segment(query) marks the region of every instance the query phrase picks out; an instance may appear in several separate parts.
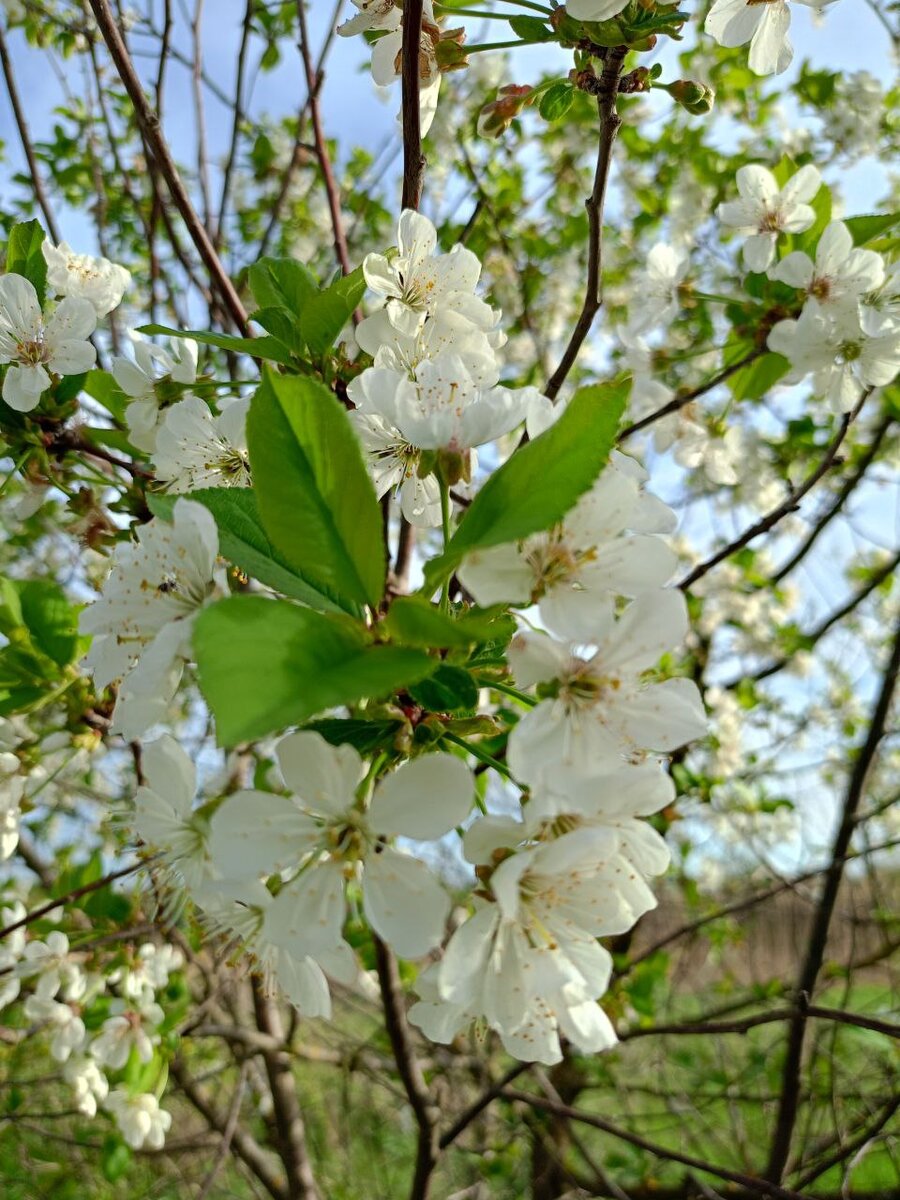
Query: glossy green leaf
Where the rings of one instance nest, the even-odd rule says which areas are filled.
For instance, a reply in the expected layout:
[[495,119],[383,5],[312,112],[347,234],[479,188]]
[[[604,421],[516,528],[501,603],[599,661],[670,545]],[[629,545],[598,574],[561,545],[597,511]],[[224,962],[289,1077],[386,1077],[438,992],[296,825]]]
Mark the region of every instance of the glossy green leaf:
[[300,327],[304,341],[314,356],[319,356],[332,346],[349,320],[354,310],[362,300],[366,286],[361,267],[350,274],[339,278],[327,288],[308,297],[300,315]]
[[337,398],[321,384],[307,377],[281,376],[267,370],[252,401],[248,421],[248,439],[252,474],[262,522],[271,543],[300,576],[347,611],[358,612],[365,605],[377,606],[383,593],[386,570],[381,511],[362,456],[361,447],[347,415]]
[[468,551],[515,541],[551,527],[563,517],[596,480],[608,460],[629,389],[628,381],[583,388],[576,392],[558,421],[540,436],[516,451],[485,483],[465,513],[444,554],[425,566],[426,587],[430,591],[449,575]]
[[196,620],[193,641],[201,688],[215,717],[219,744],[227,746],[266,735],[305,721],[332,707],[386,697],[423,679],[439,665],[437,660],[418,650],[371,644],[364,628],[345,617],[324,615],[291,603],[252,596],[234,596],[206,608]]
[[45,233],[38,220],[13,224],[8,240],[6,258],[6,272],[20,275],[32,282],[42,305],[46,296],[47,265],[42,252],[42,245],[45,239]]
[[[303,578],[271,544],[262,526],[253,490],[248,488],[199,489],[187,497],[204,505],[215,518],[219,536],[219,546],[222,556],[249,576],[271,588],[321,611],[340,611],[339,606]],[[152,494],[147,497],[150,508],[158,516],[170,521],[177,496],[169,494]]]
[[163,335],[185,339],[191,339],[201,344],[214,346],[236,354],[243,354],[262,360],[278,362],[284,365],[293,365],[296,361],[285,346],[273,337],[250,338],[192,330],[181,330],[158,324],[149,324],[139,327],[138,332],[150,335]]

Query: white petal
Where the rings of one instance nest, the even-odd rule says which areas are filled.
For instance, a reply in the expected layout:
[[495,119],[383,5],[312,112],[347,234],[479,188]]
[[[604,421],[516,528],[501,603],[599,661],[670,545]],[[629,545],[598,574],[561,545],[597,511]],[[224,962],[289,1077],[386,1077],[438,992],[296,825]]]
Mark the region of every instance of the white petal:
[[366,860],[362,889],[364,910],[373,930],[403,958],[421,958],[442,941],[450,908],[450,898],[428,867],[418,859],[397,852],[389,847],[383,847],[380,853],[369,855]]
[[369,813],[370,824],[375,831],[387,836],[399,835],[418,840],[437,839],[464,822],[471,809],[474,795],[474,780],[469,769],[461,759],[447,753],[438,753],[411,760],[381,780],[376,789]]
[[338,815],[353,805],[354,792],[364,773],[364,766],[358,753],[350,745],[332,746],[316,732],[302,731],[287,736],[278,743],[276,754],[285,783],[311,811],[328,815]]

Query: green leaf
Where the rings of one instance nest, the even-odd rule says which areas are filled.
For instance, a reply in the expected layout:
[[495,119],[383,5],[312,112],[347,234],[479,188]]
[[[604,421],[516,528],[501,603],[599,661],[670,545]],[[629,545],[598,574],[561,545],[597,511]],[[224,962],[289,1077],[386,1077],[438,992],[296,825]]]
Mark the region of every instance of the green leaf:
[[78,648],[77,609],[69,602],[61,588],[48,580],[32,580],[18,585],[19,596],[23,620],[29,631],[34,645],[61,668],[72,662]]
[[900,224],[900,213],[890,213],[888,214],[869,214],[848,218],[844,222],[851,233],[855,246],[864,246]]
[[[253,490],[248,488],[199,489],[186,497],[203,504],[215,518],[219,535],[219,545],[222,556],[254,579],[287,596],[295,598],[320,611],[340,611],[339,606],[303,578],[271,544],[263,529]],[[148,504],[155,515],[170,522],[177,496],[157,493],[148,495]]]
[[761,399],[771,388],[790,371],[790,362],[776,353],[769,352],[737,371],[728,381],[729,387],[736,401]]
[[111,373],[100,369],[95,369],[88,372],[84,385],[84,391],[99,403],[121,423],[125,420],[125,410],[132,399],[119,386]]
[[574,87],[566,81],[560,81],[551,85],[542,95],[539,105],[539,112],[545,120],[554,121],[563,117],[570,109],[574,100]]
[[628,381],[579,388],[557,422],[533,441],[516,451],[485,483],[465,513],[444,554],[425,566],[426,587],[429,593],[453,571],[464,555],[472,550],[512,542],[551,527],[569,511],[583,493],[591,487],[608,460],[629,388]]
[[460,667],[442,663],[432,675],[407,689],[415,701],[431,712],[446,712],[462,710],[474,710],[478,703],[478,687],[469,672]]
[[194,627],[193,642],[201,688],[215,717],[219,744],[226,746],[267,735],[291,725],[300,724],[329,708],[388,696],[427,677],[438,665],[438,661],[417,650],[371,644],[364,628],[346,618],[321,614],[288,602],[249,596],[234,596],[212,605],[201,612]]
[[252,401],[248,421],[248,439],[253,482],[264,527],[275,549],[311,584],[348,612],[358,612],[365,604],[376,606],[382,597],[386,571],[381,510],[363,460],[361,448],[345,410],[335,396],[319,382],[300,376],[281,376],[267,370]]
[[308,297],[300,315],[300,326],[303,338],[313,355],[321,355],[332,346],[363,297],[366,286],[362,269],[358,267],[351,274],[341,277],[324,290]]
[[484,643],[502,637],[511,623],[514,628],[515,622],[504,615],[474,610],[463,614],[458,620],[448,616],[423,596],[400,596],[393,601],[382,626],[392,639],[405,644],[435,649],[447,649]]
[[286,309],[278,307],[265,307],[255,311],[250,315],[250,319],[258,324],[285,346],[293,354],[299,357],[303,355],[305,348],[305,344],[296,318]]
[[549,28],[542,18],[522,15],[509,18],[509,23],[513,31],[524,43],[536,43],[556,40],[556,32]]
[[32,221],[14,224],[9,235],[6,258],[6,272],[21,275],[33,284],[38,295],[39,302],[43,305],[46,295],[47,265],[42,252],[42,245],[45,239],[45,233],[39,221]]
[[148,324],[138,328],[138,332],[153,335],[163,335],[185,339],[191,339],[205,345],[211,345],[238,354],[244,354],[257,359],[273,361],[286,365],[295,365],[295,360],[283,344],[271,337],[248,338],[193,330],[180,330],[158,324]]
[[298,318],[309,297],[318,291],[318,282],[312,272],[301,263],[293,259],[263,257],[249,268],[248,281],[257,305],[261,308],[284,308]]
[[350,744],[364,757],[391,745],[402,724],[400,720],[383,720],[367,721],[360,719],[324,718],[305,724],[304,729],[318,733],[332,745]]

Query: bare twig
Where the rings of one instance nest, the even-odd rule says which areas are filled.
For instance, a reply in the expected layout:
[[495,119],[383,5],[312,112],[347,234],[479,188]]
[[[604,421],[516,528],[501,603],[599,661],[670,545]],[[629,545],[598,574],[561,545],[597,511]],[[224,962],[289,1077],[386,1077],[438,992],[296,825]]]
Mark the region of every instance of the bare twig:
[[222,264],[202,222],[194,209],[162,132],[158,116],[149,105],[135,68],[107,0],[88,0],[113,62],[132,103],[138,123],[174,202],[224,304],[236,327],[246,336],[250,335],[247,315],[233,284]]
[[45,190],[29,133],[24,111],[22,107],[12,66],[8,53],[4,30],[0,26],[0,61],[21,144],[27,161],[32,189],[47,226],[47,230],[54,242],[60,242],[60,234]]
[[605,202],[614,144],[621,122],[616,109],[619,81],[626,52],[624,48],[618,47],[609,50],[599,82],[597,95],[599,138],[593,188],[590,196],[586,201],[589,229],[586,292],[581,312],[559,365],[543,390],[551,400],[555,399],[567,377],[590,330],[602,302],[602,228]]
[[835,461],[852,423],[869,393],[867,391],[852,411],[842,417],[837,433],[829,444],[821,460],[803,482],[791,490],[783,502],[747,529],[736,539],[696,567],[678,583],[679,588],[687,590],[715,566],[743,548],[760,535],[771,530],[786,516],[795,510],[800,502],[829,470]]
[[[879,693],[874,706],[867,736],[854,762],[831,855],[831,862],[825,876],[822,892],[808,941],[806,954],[796,986],[798,1001],[807,1002],[812,995],[823,962],[829,930],[844,870],[845,859],[856,824],[856,815],[863,798],[868,774],[875,760],[884,733],[900,670],[900,623],[898,623],[889,660],[885,669]],[[802,1010],[791,1022],[782,1077],[782,1090],[766,1175],[773,1185],[780,1182],[788,1159],[799,1103],[800,1070],[807,1020]]]

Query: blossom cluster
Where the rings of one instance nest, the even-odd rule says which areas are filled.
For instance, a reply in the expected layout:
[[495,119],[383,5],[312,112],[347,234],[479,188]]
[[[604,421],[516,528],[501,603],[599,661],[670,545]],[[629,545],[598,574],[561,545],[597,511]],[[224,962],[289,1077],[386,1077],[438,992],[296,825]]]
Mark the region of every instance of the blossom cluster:
[[540,395],[535,388],[508,389],[498,385],[501,364],[496,353],[505,340],[498,327],[501,315],[475,293],[482,267],[474,253],[457,244],[446,254],[437,253],[436,227],[423,215],[408,209],[400,217],[396,252],[389,255],[369,254],[362,265],[369,289],[385,299],[384,306],[361,322],[355,333],[359,345],[375,362],[349,383],[347,392],[356,407],[353,417],[370,463],[378,495],[396,489],[403,517],[416,526],[436,526],[442,522],[437,471],[453,472],[449,482],[471,479],[478,463],[474,450],[519,427]]
[[888,385],[900,370],[900,270],[895,263],[889,274],[884,258],[875,250],[856,247],[850,227],[840,221],[832,221],[820,234],[814,257],[796,249],[777,259],[778,245],[786,235],[802,233],[813,226],[817,215],[811,204],[823,183],[816,167],[804,166],[780,189],[772,172],[756,163],[738,169],[737,182],[740,199],[719,205],[719,220],[744,235],[743,259],[748,268],[796,290],[804,298],[800,317],[780,320],[768,334],[768,348],[786,357],[792,366],[787,382],[799,383],[811,375],[813,388],[836,413],[852,410],[866,388]]
[[23,1015],[32,1023],[31,1035],[46,1039],[50,1057],[62,1067],[62,1080],[70,1088],[76,1110],[93,1118],[101,1107],[110,1113],[126,1143],[134,1148],[161,1149],[173,1117],[160,1106],[156,1092],[135,1090],[124,1081],[111,1087],[109,1076],[124,1072],[129,1065],[152,1065],[166,1015],[157,998],[183,963],[181,952],[171,946],[144,942],[117,968],[105,973],[91,968],[85,954],[72,947],[66,934],[54,928],[42,937],[26,935],[24,906],[17,900],[0,906],[0,925],[11,928],[0,942],[0,1012],[24,996]]

